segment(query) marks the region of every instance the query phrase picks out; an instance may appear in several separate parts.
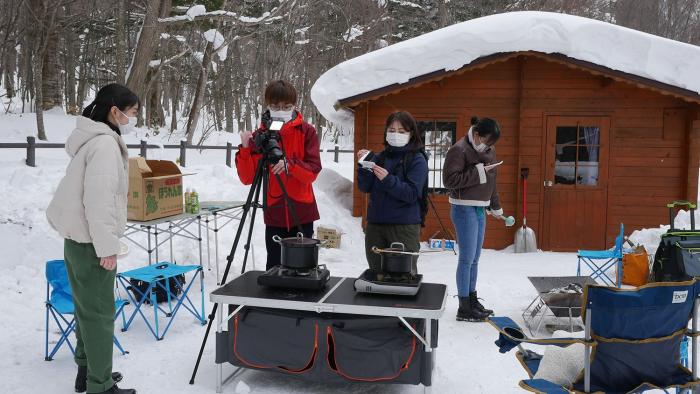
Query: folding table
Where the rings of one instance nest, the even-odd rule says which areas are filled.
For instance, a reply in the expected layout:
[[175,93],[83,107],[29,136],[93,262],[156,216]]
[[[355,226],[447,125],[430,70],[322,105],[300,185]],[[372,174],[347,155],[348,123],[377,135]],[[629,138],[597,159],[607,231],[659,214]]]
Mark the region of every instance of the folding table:
[[[210,294],[210,300],[218,304],[217,313],[217,392],[221,392],[225,383],[223,376],[223,360],[227,357],[224,353],[233,351],[227,347],[233,333],[224,330],[224,325],[246,307],[274,308],[279,310],[316,312],[316,314],[337,314],[369,316],[395,317],[422,343],[426,359],[421,373],[425,375],[425,379],[421,379],[425,391],[429,390],[432,384],[432,368],[437,340],[437,321],[444,312],[446,300],[446,286],[442,284],[423,283],[417,295],[412,297],[356,293],[353,286],[354,278],[332,277],[325,289],[315,292],[311,291],[289,290],[262,287],[257,284],[257,278],[263,271],[248,271]],[[423,321],[424,334],[419,333],[406,319],[418,319]],[[231,305],[233,312],[224,317],[224,305]],[[242,368],[238,368],[226,381],[234,377]]]

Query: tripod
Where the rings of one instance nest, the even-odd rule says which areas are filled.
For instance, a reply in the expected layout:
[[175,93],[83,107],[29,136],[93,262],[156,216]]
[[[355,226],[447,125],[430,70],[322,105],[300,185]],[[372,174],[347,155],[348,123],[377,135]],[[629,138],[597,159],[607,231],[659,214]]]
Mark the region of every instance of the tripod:
[[[241,218],[231,250],[227,258],[227,264],[221,280],[222,285],[226,282],[227,277],[233,261],[235,252],[238,246],[248,213],[252,210],[250,222],[246,242],[244,246],[244,256],[242,265],[241,274],[245,272],[256,215],[258,208],[267,209],[267,189],[270,176],[268,166],[275,163],[270,163],[270,157],[264,152],[258,163],[256,171],[245,203],[243,207],[243,212]],[[218,304],[215,303],[208,317],[208,324],[198,355],[189,384],[193,385],[213,322],[216,315]],[[289,208],[293,221],[299,232],[303,232],[300,224],[292,201],[278,173],[274,175],[279,185],[285,202]],[[263,204],[259,205],[259,197],[261,189],[263,189]]]

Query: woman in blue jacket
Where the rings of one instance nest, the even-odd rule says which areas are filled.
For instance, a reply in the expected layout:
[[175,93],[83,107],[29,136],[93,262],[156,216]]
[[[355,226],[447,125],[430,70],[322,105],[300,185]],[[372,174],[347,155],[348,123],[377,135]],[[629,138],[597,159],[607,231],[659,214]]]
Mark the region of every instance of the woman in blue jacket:
[[[371,160],[376,164],[371,168],[358,168],[358,186],[360,191],[370,194],[367,216],[367,226],[365,230],[365,248],[369,267],[376,272],[381,272],[381,258],[371,250],[373,246],[380,248],[389,248],[392,242],[400,242],[404,244],[407,251],[418,252],[422,219],[421,214],[421,204],[422,192],[428,177],[427,161],[423,152],[423,142],[415,120],[411,114],[405,111],[391,113],[386,121],[385,132],[385,149]],[[412,272],[417,273],[417,257],[413,257]],[[358,159],[364,156],[368,151],[364,148],[358,152]]]

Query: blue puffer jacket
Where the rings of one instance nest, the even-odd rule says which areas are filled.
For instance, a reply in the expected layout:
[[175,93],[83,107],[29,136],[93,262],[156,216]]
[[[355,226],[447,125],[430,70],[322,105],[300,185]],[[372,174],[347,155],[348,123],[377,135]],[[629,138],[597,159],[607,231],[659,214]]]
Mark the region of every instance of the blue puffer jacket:
[[[427,178],[428,169],[425,157],[419,152],[415,152],[410,163],[403,163],[403,158],[409,152],[405,146],[399,148],[388,146],[383,153],[384,161],[383,167],[390,173],[381,182],[370,170],[359,168],[358,173],[358,186],[360,191],[370,194],[367,217],[368,223],[379,224],[421,224],[420,209],[420,199],[424,184]],[[403,168],[404,164],[408,166],[405,172]],[[376,161],[380,155],[377,155]]]

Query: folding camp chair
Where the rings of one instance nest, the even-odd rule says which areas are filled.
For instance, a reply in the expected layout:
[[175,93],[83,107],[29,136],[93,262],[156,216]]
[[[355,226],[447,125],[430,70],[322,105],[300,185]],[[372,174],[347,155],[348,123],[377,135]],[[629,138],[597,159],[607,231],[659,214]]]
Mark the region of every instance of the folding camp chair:
[[[697,312],[699,304],[700,284],[695,280],[687,282],[649,284],[635,289],[621,289],[596,285],[587,285],[584,292],[584,302],[585,338],[558,338],[540,339],[528,338],[512,319],[505,317],[493,317],[488,320],[501,333],[496,343],[502,353],[518,347],[516,355],[531,379],[521,381],[520,386],[529,391],[549,393],[590,392],[637,393],[652,389],[666,389],[676,388],[685,391],[700,384],[697,378]],[[522,347],[521,342],[565,347],[577,342],[584,344],[584,368],[570,387],[564,387],[543,379],[533,379],[540,365],[541,356]],[[692,339],[692,371],[681,365],[680,354],[681,344],[686,335]],[[692,328],[688,331],[688,323],[692,318]]]
[[[622,273],[623,244],[624,240],[624,224],[620,224],[620,234],[616,237],[614,249],[610,250],[579,250],[578,255],[577,276],[581,276],[581,262],[585,263],[592,272],[589,276],[594,280],[598,279],[606,285],[621,287]],[[610,268],[617,266],[617,277],[615,281],[607,272]]]
[[[126,323],[122,331],[127,331],[137,314],[141,316],[156,340],[162,340],[172,324],[177,313],[182,306],[189,312],[204,326],[207,321],[204,313],[204,291],[203,270],[201,265],[178,265],[164,262],[154,265],[150,265],[117,274],[117,279],[127,291],[127,296],[135,304],[135,309]],[[190,299],[189,292],[198,274],[200,279],[201,303],[201,313]],[[146,303],[152,304],[154,308],[154,328],[144,314],[141,308]],[[167,297],[168,310],[158,306],[156,295],[157,288],[163,290]],[[167,325],[161,334],[158,315],[159,311],[167,317]],[[189,285],[186,286],[177,278],[187,273],[193,273]],[[140,281],[147,284],[146,288],[142,290],[131,284],[130,280]],[[171,288],[170,280],[172,277],[177,290]],[[173,308],[173,301],[177,302]],[[136,296],[132,296],[132,291]]]
[[[46,310],[45,360],[50,361],[62,345],[66,343],[74,355],[75,350],[69,338],[70,334],[75,331],[76,323],[74,315],[75,307],[64,260],[53,260],[46,263],[45,274],[47,281],[45,306]],[[49,352],[49,315],[51,315],[60,332],[60,338]],[[125,306],[128,302],[118,297],[115,301],[115,320],[121,313],[123,325],[125,322],[125,318],[123,310]],[[123,348],[115,335],[113,339],[114,344],[123,355],[127,353]]]

